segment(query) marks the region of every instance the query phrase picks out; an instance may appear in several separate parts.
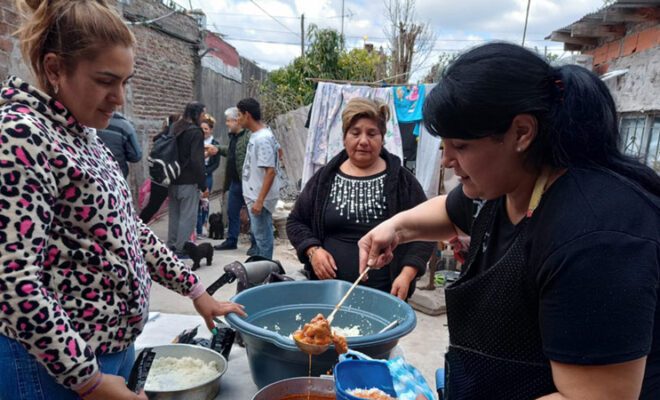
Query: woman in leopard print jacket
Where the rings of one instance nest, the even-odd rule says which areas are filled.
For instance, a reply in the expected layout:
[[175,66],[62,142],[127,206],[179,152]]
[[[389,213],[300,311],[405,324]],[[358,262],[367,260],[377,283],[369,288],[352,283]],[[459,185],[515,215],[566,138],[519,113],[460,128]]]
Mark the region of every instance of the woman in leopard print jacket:
[[24,9],[35,13],[19,30],[23,51],[38,79],[36,88],[12,76],[0,86],[0,383],[0,399],[146,399],[145,394],[133,394],[124,384],[134,357],[133,344],[146,322],[152,280],[191,298],[209,327],[213,328],[213,317],[231,312],[244,315],[241,305],[217,301],[208,295],[196,275],[175,257],[147,226],[137,218],[128,186],[111,154],[96,137],[95,130],[106,127],[112,112],[124,103],[124,88],[133,71],[134,37],[116,13],[102,0],[24,0]]

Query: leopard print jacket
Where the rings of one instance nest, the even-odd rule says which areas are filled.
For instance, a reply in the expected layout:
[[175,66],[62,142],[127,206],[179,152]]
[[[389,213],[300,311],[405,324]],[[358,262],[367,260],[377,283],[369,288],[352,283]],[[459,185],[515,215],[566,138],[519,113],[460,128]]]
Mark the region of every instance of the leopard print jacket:
[[183,295],[196,296],[204,290],[199,280],[136,216],[128,186],[110,152],[96,137],[95,130],[81,126],[62,104],[16,77],[10,77],[0,88],[0,334],[21,342],[58,382],[74,390],[86,384],[99,369],[95,356],[122,351],[135,341],[147,320],[149,295],[152,280]]

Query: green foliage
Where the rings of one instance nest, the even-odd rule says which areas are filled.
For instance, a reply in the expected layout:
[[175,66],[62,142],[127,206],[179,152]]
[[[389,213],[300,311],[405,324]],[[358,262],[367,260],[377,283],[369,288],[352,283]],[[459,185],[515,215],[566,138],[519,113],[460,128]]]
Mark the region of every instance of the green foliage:
[[384,65],[384,56],[376,52],[369,52],[363,49],[355,49],[348,52],[342,50],[343,42],[341,35],[333,29],[321,29],[314,25],[310,25],[307,36],[309,45],[304,57],[298,57],[285,67],[270,72],[266,80],[261,86],[262,112],[265,120],[269,122],[279,115],[311,103],[313,99],[316,84],[306,78],[317,78],[331,80],[373,81],[379,79],[379,66]]
[[341,49],[343,46],[343,40],[337,31],[330,29],[319,29],[316,25],[311,25],[309,29],[308,39],[310,46],[305,55],[306,61],[307,73],[311,76],[323,79],[335,79],[339,74],[339,61]]
[[354,49],[349,52],[343,52],[340,56],[338,64],[341,72],[340,79],[364,82],[373,82],[381,78],[383,73],[379,74],[385,65],[386,59],[384,55],[380,53],[372,51],[370,52],[365,49]]

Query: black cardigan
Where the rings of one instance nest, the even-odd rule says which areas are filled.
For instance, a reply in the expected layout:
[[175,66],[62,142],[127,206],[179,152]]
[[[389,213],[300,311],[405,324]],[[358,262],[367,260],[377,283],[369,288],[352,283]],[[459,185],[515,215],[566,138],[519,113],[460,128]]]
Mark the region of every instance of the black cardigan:
[[188,121],[181,119],[172,124],[171,129],[177,139],[178,155],[178,160],[182,169],[181,173],[174,183],[174,185],[185,185],[192,184],[197,185],[200,191],[206,191],[206,186],[204,156],[204,134],[200,127]]
[[[326,206],[333,180],[343,162],[348,159],[347,152],[343,150],[309,180],[297,200],[287,220],[286,230],[288,238],[296,250],[299,259],[305,266],[305,270],[309,271],[312,278],[316,278],[305,250],[312,246],[322,246],[324,239],[324,229],[323,224]],[[421,186],[414,176],[407,170],[401,167],[400,159],[383,149],[380,156],[386,161],[386,175],[384,189],[390,218],[399,212],[412,208],[426,200],[424,192]],[[390,265],[390,278],[391,284],[400,273],[404,266],[411,266],[416,268],[418,277],[424,274],[427,262],[434,248],[434,243],[428,242],[413,242],[397,246],[394,252],[394,258]],[[416,280],[412,280],[408,296],[411,296],[415,288]]]

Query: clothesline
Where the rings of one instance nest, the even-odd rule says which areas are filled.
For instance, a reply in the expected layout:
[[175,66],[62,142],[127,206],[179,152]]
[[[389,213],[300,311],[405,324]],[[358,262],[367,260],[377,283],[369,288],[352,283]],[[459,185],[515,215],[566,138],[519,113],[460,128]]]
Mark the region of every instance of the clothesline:
[[[302,179],[303,188],[311,176],[344,148],[341,115],[345,106],[352,98],[361,97],[376,99],[387,104],[392,111],[386,125],[386,131],[384,135],[384,147],[403,161],[403,143],[397,114],[406,115],[413,103],[424,102],[419,96],[432,88],[433,84],[421,85],[398,85],[395,89],[391,87],[376,87],[365,85],[352,85],[324,80],[319,80],[311,112],[305,150]],[[419,125],[420,133],[417,147],[415,175],[428,197],[437,195],[440,170],[440,139],[429,134],[423,125]],[[407,98],[411,101],[408,105],[400,103],[398,111],[395,98]],[[417,115],[413,121],[419,121],[422,117]],[[414,111],[420,111],[415,106]]]
[[340,80],[317,78],[305,78],[305,80],[316,82],[322,82],[340,84],[346,84],[366,86],[373,87],[385,87],[406,86],[402,84],[393,84],[385,83],[381,81],[371,82],[354,81],[346,80]]

